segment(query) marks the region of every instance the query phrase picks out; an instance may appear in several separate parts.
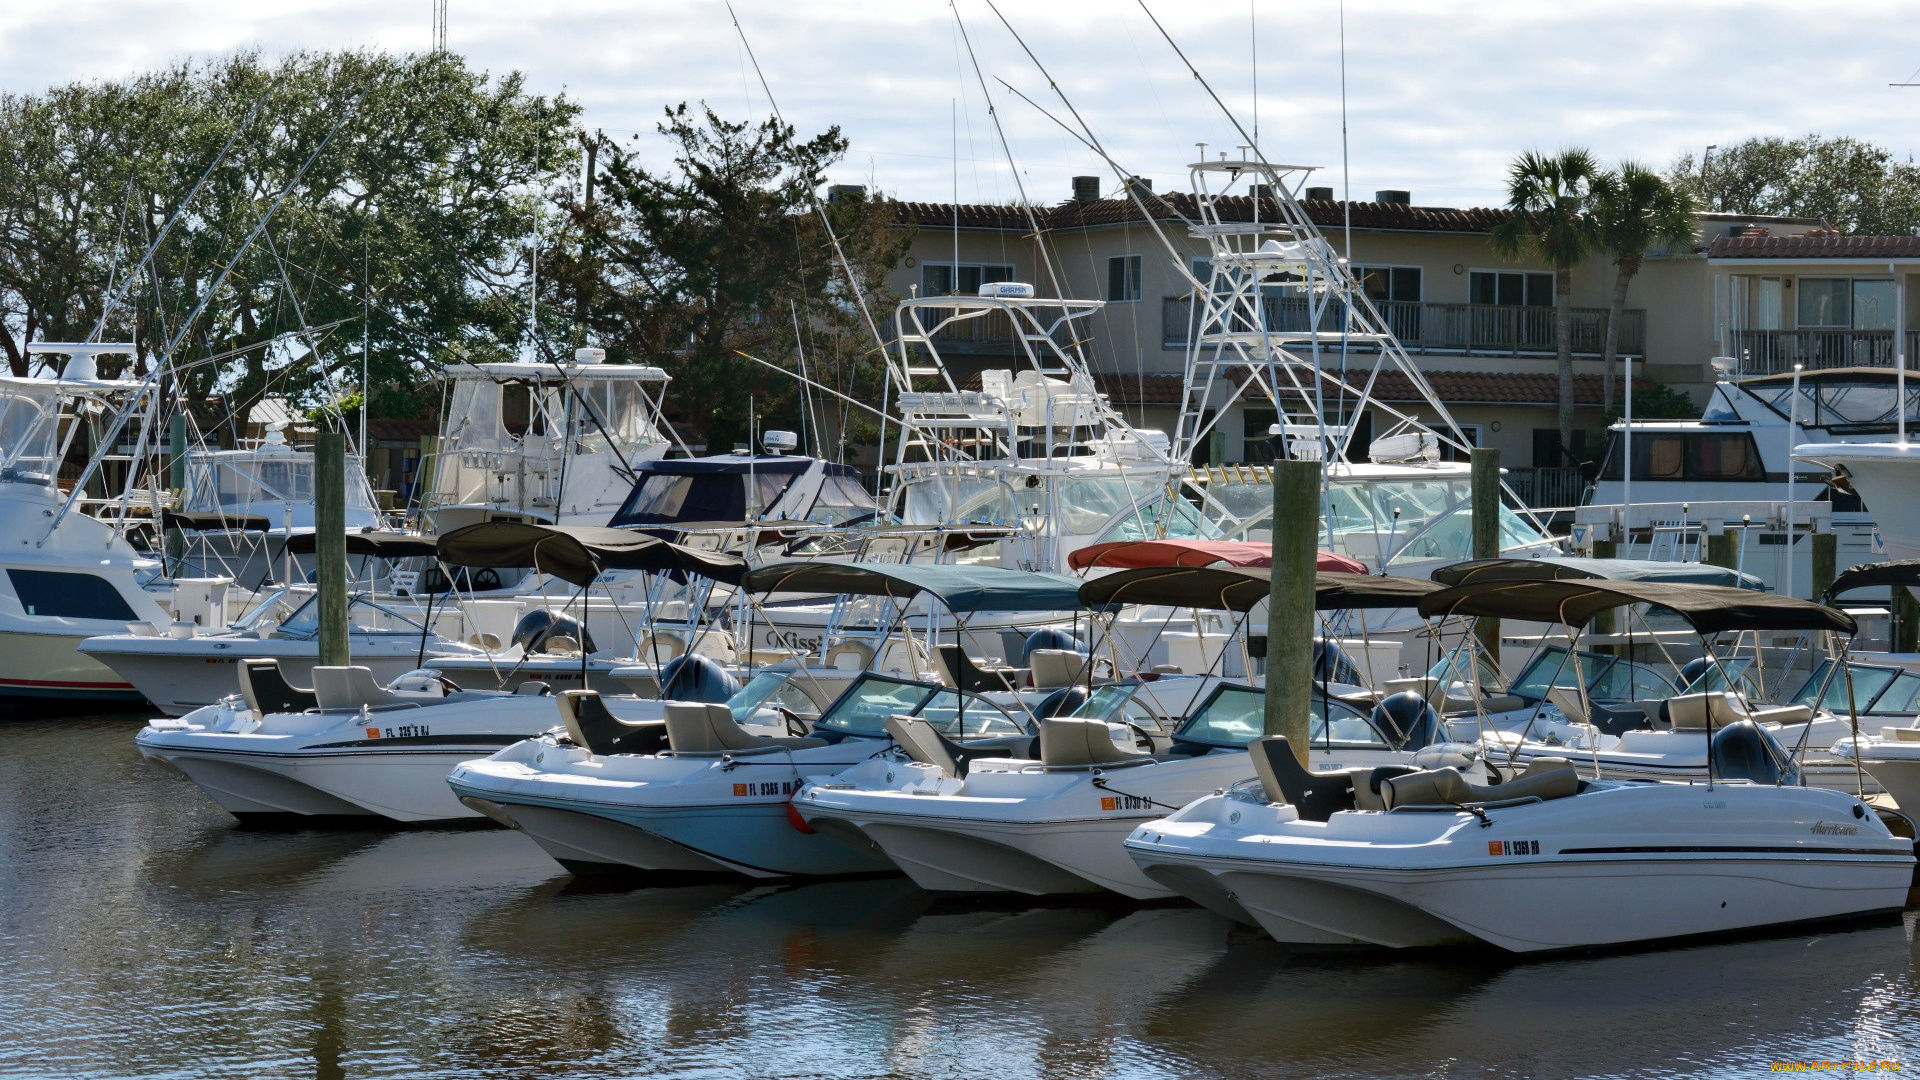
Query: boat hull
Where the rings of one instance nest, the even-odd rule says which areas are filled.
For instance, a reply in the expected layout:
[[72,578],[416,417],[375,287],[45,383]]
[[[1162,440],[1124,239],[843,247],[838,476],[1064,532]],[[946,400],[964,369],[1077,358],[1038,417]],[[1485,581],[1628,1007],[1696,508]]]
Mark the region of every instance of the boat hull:
[[143,693],[131,682],[106,665],[79,652],[78,645],[90,635],[0,630],[0,701],[67,701],[133,705],[145,700]]
[[485,755],[498,746],[471,745],[430,752],[413,749],[343,753],[323,756],[181,749],[143,743],[140,748],[144,757],[166,764],[196,784],[224,809],[237,816],[361,817],[410,823],[475,818],[479,813],[460,802],[441,782],[449,770],[462,761]]

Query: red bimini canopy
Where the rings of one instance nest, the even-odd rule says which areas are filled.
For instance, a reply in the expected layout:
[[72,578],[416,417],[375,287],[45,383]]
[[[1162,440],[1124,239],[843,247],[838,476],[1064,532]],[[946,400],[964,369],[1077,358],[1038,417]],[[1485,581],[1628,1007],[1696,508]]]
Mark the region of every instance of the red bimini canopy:
[[[1077,570],[1093,567],[1128,569],[1158,567],[1198,567],[1221,563],[1241,567],[1266,567],[1271,565],[1271,545],[1254,542],[1182,539],[1127,541],[1098,544],[1075,550],[1069,557],[1070,566]],[[1324,572],[1368,573],[1367,567],[1358,560],[1321,550],[1317,557],[1316,570]]]

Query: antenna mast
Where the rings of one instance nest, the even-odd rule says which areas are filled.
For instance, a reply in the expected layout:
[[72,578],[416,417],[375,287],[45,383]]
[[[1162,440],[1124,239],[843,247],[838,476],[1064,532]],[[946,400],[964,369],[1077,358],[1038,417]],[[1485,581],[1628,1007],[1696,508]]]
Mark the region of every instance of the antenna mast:
[[448,0],[431,0],[433,12],[432,53],[443,53],[447,51],[447,42]]

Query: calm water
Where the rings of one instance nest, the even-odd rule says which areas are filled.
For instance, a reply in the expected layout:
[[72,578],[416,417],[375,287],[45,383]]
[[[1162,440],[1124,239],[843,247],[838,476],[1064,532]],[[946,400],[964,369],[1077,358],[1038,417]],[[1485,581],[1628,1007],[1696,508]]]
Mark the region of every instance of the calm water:
[[900,881],[613,891],[580,888],[517,833],[475,830],[265,833],[239,830],[190,786],[140,762],[130,743],[138,722],[115,718],[0,723],[0,1076],[119,1077],[518,1077],[540,1075],[716,1077],[1382,1077],[1754,1076],[1775,1059],[1900,1059],[1920,1070],[1920,981],[1913,920],[1859,929],[1637,954],[1512,963],[1481,957],[1362,962],[1301,958],[1194,908],[973,910],[936,905]]

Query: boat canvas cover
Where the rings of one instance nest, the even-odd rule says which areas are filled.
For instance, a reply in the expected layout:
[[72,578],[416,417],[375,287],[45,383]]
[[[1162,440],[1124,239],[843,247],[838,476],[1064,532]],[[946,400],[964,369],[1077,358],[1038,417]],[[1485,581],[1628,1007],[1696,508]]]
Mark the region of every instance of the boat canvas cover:
[[274,528],[274,524],[265,516],[245,514],[233,514],[217,512],[189,512],[168,510],[163,512],[162,519],[163,529],[170,531],[242,531],[265,532]]
[[1765,585],[1759,577],[1704,563],[1589,558],[1558,556],[1535,558],[1497,558],[1466,561],[1435,569],[1431,577],[1445,586],[1494,581],[1596,579],[1710,585],[1761,590]]
[[[1163,540],[1107,542],[1077,549],[1068,556],[1072,569],[1095,567],[1122,568],[1204,566],[1219,563],[1240,567],[1262,567],[1272,565],[1272,549],[1269,543],[1192,539],[1167,539]],[[1317,571],[1366,574],[1369,570],[1364,563],[1332,552],[1320,551],[1317,555]]]
[[1851,635],[1858,629],[1854,619],[1842,611],[1814,602],[1781,595],[1719,586],[1591,579],[1578,580],[1483,581],[1444,589],[1424,597],[1418,604],[1422,616],[1482,616],[1564,624],[1577,629],[1585,627],[1597,613],[1642,602],[1674,612],[1702,635],[1731,631],[1764,630],[1826,630]]
[[1823,599],[1828,600],[1854,589],[1885,585],[1899,587],[1920,585],[1920,559],[1908,559],[1858,565],[1839,574],[1823,594]]
[[[1164,605],[1211,610],[1247,611],[1270,595],[1270,567],[1150,567],[1117,572],[1084,582],[1080,590],[1081,603],[1092,609],[1127,603]],[[1412,608],[1425,596],[1443,587],[1425,579],[1321,571],[1316,574],[1316,610]]]
[[745,561],[737,556],[689,549],[641,532],[594,526],[555,526],[521,522],[491,521],[466,526],[439,537],[436,554],[445,564],[472,567],[515,568],[528,567],[583,587],[592,584],[604,570],[621,569],[693,573],[729,583],[738,582],[746,571]]
[[1080,580],[1064,575],[993,567],[934,564],[828,563],[805,561],[789,561],[761,567],[746,574],[741,586],[753,593],[794,592],[870,595],[907,599],[926,593],[936,598],[953,614],[984,611],[1007,612],[1052,612],[1078,609]]
[[[437,548],[434,540],[414,533],[398,532],[360,532],[348,531],[346,535],[346,550],[349,554],[372,556],[389,560],[436,554]],[[317,532],[295,533],[286,540],[283,550],[289,554],[311,554],[317,550]]]

